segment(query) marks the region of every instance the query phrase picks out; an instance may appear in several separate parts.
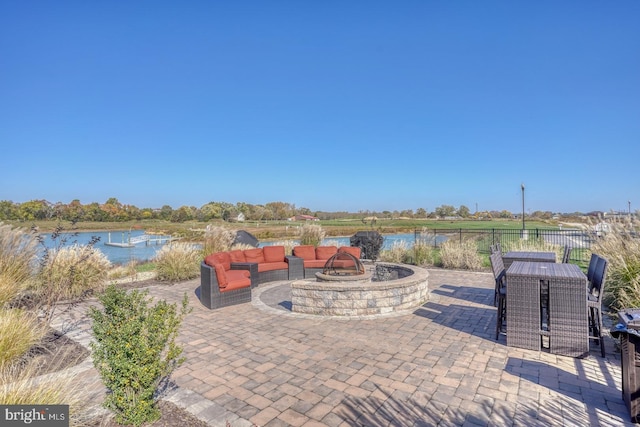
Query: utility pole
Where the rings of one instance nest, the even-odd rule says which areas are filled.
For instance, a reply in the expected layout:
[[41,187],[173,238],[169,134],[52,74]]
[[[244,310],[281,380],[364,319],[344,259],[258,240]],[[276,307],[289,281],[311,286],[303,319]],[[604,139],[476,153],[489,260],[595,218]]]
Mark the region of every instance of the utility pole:
[[525,228],[525,187],[524,183],[521,184],[522,196],[522,229],[524,232]]

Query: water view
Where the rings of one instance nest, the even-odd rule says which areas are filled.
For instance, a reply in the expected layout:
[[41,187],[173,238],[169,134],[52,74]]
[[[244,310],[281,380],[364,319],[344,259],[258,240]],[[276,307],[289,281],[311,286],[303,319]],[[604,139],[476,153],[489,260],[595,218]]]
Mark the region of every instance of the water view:
[[[139,243],[129,247],[108,246],[108,242],[119,244],[125,243],[145,235],[145,230],[125,230],[127,231],[93,232],[84,232],[64,234],[55,241],[51,237],[50,233],[45,235],[45,243],[47,247],[52,248],[61,245],[62,239],[66,239],[65,246],[74,244],[85,245],[91,242],[94,237],[99,239],[94,247],[102,252],[113,264],[126,264],[132,261],[147,261],[153,259],[158,250],[164,245],[152,243]],[[384,235],[383,249],[390,249],[397,242],[404,242],[410,246],[414,244],[415,238],[413,233]],[[330,237],[323,240],[323,244],[327,244],[339,246],[350,246],[350,237]],[[276,245],[280,242],[261,242],[260,246]],[[447,239],[443,236],[437,236],[438,244]]]

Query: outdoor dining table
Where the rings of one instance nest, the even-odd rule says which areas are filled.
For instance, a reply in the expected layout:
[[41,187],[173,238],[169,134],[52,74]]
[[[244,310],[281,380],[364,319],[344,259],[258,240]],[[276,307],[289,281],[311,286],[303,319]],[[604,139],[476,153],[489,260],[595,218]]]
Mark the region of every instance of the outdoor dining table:
[[514,261],[506,271],[507,287],[507,346],[536,350],[542,350],[542,337],[548,337],[549,353],[576,357],[587,356],[589,349],[589,339],[587,297],[587,277],[577,265],[560,263]]
[[541,262],[547,262],[556,263],[556,252],[526,251],[509,251],[503,255],[503,264],[507,270],[514,261]]

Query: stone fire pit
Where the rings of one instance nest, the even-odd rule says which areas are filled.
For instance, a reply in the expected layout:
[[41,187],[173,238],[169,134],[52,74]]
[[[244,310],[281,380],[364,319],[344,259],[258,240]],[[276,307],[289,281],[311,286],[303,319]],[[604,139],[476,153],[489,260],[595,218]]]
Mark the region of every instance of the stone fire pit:
[[419,267],[401,264],[379,262],[374,265],[368,265],[364,274],[347,276],[339,276],[316,273],[317,280],[298,280],[291,283],[292,293],[292,311],[298,313],[332,316],[369,316],[382,315],[418,307],[428,299],[428,270]]

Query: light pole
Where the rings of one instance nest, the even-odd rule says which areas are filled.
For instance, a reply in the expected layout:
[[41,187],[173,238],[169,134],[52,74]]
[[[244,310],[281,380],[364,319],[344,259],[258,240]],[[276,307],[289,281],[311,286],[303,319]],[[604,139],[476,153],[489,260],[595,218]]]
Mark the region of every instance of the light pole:
[[524,232],[525,228],[525,187],[524,183],[521,184],[522,196],[522,229]]
[[628,209],[629,217],[631,217],[631,209],[630,205],[631,203],[629,199],[628,204]]

